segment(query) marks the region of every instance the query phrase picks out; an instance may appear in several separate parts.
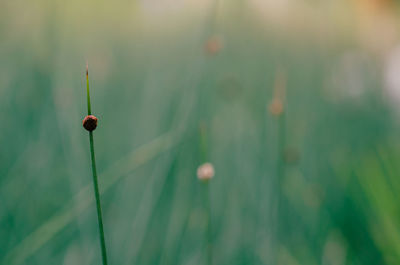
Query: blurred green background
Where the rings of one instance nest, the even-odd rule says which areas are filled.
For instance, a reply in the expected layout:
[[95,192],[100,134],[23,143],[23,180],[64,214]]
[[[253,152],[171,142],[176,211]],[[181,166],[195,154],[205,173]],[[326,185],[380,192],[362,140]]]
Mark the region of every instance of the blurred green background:
[[[85,65],[88,60],[93,112],[99,119],[99,126],[94,134],[109,264],[207,264],[206,241],[212,240],[213,264],[281,264],[289,265],[400,264],[400,177],[400,130],[399,121],[400,85],[399,7],[397,1],[359,0],[346,1],[254,0],[244,1],[210,0],[64,1],[2,1],[0,7],[0,265],[39,264],[101,264],[90,162],[88,134],[80,124],[86,113]],[[206,185],[197,179],[196,169],[204,162],[212,162],[216,176],[208,183],[211,207],[211,239],[207,238],[208,213]],[[283,103],[283,113],[271,112],[271,102]]]

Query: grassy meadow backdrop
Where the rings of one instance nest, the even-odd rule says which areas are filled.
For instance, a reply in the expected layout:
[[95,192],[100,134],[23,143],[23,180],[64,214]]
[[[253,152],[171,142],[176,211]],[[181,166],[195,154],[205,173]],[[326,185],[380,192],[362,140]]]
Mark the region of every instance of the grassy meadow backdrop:
[[[400,32],[398,1],[354,0],[350,1],[272,0],[145,0],[121,1],[1,0],[0,5],[0,265],[66,264],[101,265],[98,230],[92,183],[88,134],[82,127],[82,120],[86,114],[85,67],[88,60],[93,112],[100,120],[94,135],[106,239],[110,265],[140,264],[145,265],[207,264],[207,244],[212,246],[212,265],[262,264],[273,265],[370,265],[400,263]],[[212,162],[216,176],[206,185],[197,179],[196,170],[203,162]]]

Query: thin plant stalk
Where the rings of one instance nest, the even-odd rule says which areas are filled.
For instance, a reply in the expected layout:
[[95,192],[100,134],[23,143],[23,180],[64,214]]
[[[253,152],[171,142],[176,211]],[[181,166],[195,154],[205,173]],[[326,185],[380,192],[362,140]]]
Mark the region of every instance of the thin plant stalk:
[[[207,224],[205,236],[206,241],[207,257],[207,265],[213,265],[213,257],[212,234],[212,228],[211,211],[210,188],[209,184],[210,180],[202,181],[204,201],[205,208],[207,216]],[[207,162],[208,160],[207,140],[206,127],[205,123],[200,123],[200,142],[201,158],[203,162]]]
[[[99,189],[95,158],[94,144],[93,135],[93,131],[89,131],[90,150],[91,156],[91,160],[93,177],[93,181],[96,204],[98,221],[99,230],[100,244],[101,248],[102,258],[103,265],[108,265],[107,258],[107,254],[104,234],[102,214],[102,210],[101,206]],[[91,115],[91,108],[90,95],[89,86],[88,69],[87,65],[86,72],[87,94],[87,99],[88,115]]]
[[279,201],[278,208],[282,207],[281,206],[281,201],[280,203],[282,196],[282,181],[285,176],[285,160],[284,160],[286,141],[286,131],[285,112],[284,110],[280,116],[279,114],[278,121],[278,147],[277,154],[278,152],[277,170],[277,174],[278,196]]
[[204,193],[205,197],[205,202],[207,214],[207,230],[206,234],[207,246],[207,259],[208,265],[212,265],[213,263],[213,255],[212,236],[212,228],[211,215],[211,211],[210,192],[209,181],[204,182],[204,189],[205,189]]
[[[282,180],[284,179],[285,175],[285,167],[284,154],[286,142],[286,131],[285,116],[285,112],[283,112],[278,118],[278,149],[277,154],[278,152],[277,170],[278,202],[277,209],[278,207],[278,218],[282,218]],[[280,240],[281,233],[279,233],[283,230],[278,227],[278,240]]]
[[276,206],[275,235],[273,239],[275,247],[275,256],[273,262],[275,265],[277,262],[277,253],[279,252],[277,248],[279,248],[282,242],[282,233],[284,230],[282,226],[283,214],[283,205],[282,186],[282,182],[285,176],[285,164],[284,155],[286,143],[286,97],[286,76],[282,69],[278,68],[276,75],[275,85],[274,90],[275,96],[269,107],[269,110],[272,115],[276,117],[277,121],[277,155],[276,176],[277,198],[276,202]]
[[276,179],[277,190],[276,213],[276,221],[275,246],[275,254],[273,264],[278,264],[278,257],[279,249],[282,243],[282,237],[284,229],[282,223],[283,217],[283,209],[282,182],[285,175],[284,149],[286,144],[286,135],[285,116],[284,111],[278,118],[278,143],[277,152],[278,156],[277,160],[276,171],[277,181]]

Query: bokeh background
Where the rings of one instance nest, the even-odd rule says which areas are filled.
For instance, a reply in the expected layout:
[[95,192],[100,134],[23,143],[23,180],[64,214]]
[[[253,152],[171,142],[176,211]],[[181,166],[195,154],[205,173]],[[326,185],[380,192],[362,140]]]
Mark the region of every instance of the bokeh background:
[[[214,264],[356,265],[400,264],[400,142],[399,110],[400,98],[400,31],[399,2],[392,0],[266,0],[230,1],[226,0],[38,1],[2,0],[0,6],[0,265],[42,264],[101,264],[91,171],[88,135],[80,124],[86,113],[85,66],[88,60],[93,112],[99,119],[99,126],[94,135],[109,260],[109,264],[207,264],[207,241],[212,243]],[[197,169],[203,162],[212,162],[216,175],[207,185],[196,178]],[[210,213],[207,206],[207,188],[209,192]]]

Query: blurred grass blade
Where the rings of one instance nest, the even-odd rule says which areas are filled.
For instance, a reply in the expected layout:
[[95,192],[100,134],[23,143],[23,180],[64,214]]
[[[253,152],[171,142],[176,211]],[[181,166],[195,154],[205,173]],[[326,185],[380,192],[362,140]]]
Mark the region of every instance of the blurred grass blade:
[[[18,265],[24,262],[45,244],[49,241],[59,232],[70,223],[93,203],[94,199],[89,191],[92,185],[91,183],[80,190],[71,201],[66,204],[63,208],[26,237],[9,252],[5,256],[1,264],[9,264]],[[103,179],[102,188],[99,193],[102,194],[111,188],[118,181],[124,178],[128,173],[153,159],[158,155],[172,148],[178,143],[179,135],[176,130],[162,135],[148,143],[136,149],[130,154],[116,162],[102,174],[99,176]]]

